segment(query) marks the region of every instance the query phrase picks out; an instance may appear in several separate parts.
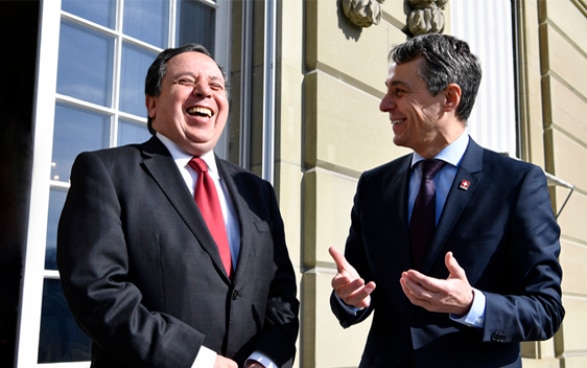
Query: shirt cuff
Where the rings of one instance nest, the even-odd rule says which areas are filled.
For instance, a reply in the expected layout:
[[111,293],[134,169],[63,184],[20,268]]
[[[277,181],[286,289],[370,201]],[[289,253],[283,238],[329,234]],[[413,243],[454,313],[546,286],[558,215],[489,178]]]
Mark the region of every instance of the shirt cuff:
[[352,306],[349,305],[345,303],[341,300],[335,292],[334,294],[335,298],[343,309],[348,313],[354,316],[357,316],[357,313],[361,311],[366,308],[360,308]]
[[216,360],[217,354],[216,352],[202,345],[199,350],[195,360],[191,368],[213,368]]
[[257,362],[264,366],[266,368],[278,368],[278,367],[272,360],[262,353],[257,351],[256,351],[251,354],[247,360],[247,362],[252,360]]
[[459,316],[452,314],[450,316],[451,319],[462,324],[472,327],[483,328],[484,326],[486,299],[485,295],[480,291],[474,288],[473,289],[473,293],[474,295],[472,304],[470,309],[468,313],[463,316]]

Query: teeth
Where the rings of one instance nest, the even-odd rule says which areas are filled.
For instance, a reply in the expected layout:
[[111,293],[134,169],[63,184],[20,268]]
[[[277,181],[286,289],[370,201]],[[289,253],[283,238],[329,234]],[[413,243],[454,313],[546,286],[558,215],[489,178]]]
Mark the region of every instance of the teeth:
[[203,107],[192,107],[188,109],[187,110],[188,114],[192,115],[196,114],[202,116],[212,117],[212,112],[210,109]]
[[391,120],[391,124],[394,125],[401,123],[404,119],[398,119],[394,120]]

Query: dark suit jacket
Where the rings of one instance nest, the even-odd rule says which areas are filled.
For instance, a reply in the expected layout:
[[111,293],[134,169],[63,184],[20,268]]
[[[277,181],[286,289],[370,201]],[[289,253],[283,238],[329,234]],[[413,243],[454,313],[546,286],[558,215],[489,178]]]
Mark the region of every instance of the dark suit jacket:
[[227,278],[214,242],[169,152],[156,137],[143,144],[80,154],[73,165],[70,188],[60,220],[58,232],[58,263],[64,293],[76,320],[93,341],[92,367],[190,367],[202,345],[241,363],[252,351],[259,350],[283,367],[292,365],[299,323],[295,276],[285,243],[283,224],[273,189],[270,184],[226,161],[217,159],[218,168],[236,208],[241,230],[240,254],[232,282]]
[[[345,250],[346,257],[364,279],[375,281],[377,286],[372,296],[371,307],[354,316],[344,311],[337,300],[331,299],[332,310],[344,327],[360,322],[374,311],[373,320],[360,367],[517,367],[521,366],[519,342],[526,340],[541,340],[549,338],[557,331],[564,316],[560,287],[562,272],[558,262],[560,230],[553,215],[544,173],[538,167],[483,149],[471,140],[461,163],[450,191],[422,272],[433,277],[444,279],[449,275],[444,263],[445,252],[451,251],[465,271],[471,285],[487,295],[484,329],[468,327],[451,320],[448,314],[431,313],[412,305],[402,291],[399,281],[402,271],[412,268],[408,235],[408,188],[411,154],[364,173],[359,181],[352,211],[352,223]],[[470,185],[467,190],[459,188],[461,180],[468,180]]]

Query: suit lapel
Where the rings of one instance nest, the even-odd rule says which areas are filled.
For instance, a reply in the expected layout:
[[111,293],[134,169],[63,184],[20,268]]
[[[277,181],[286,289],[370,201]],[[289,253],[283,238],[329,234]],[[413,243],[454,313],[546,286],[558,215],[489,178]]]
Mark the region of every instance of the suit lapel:
[[236,282],[240,281],[239,274],[244,273],[256,272],[259,270],[245,270],[251,262],[247,262],[251,256],[251,248],[247,245],[254,244],[255,225],[252,220],[254,216],[250,211],[249,207],[245,201],[239,189],[241,185],[237,183],[238,181],[237,172],[232,165],[227,164],[225,161],[221,160],[216,157],[217,166],[221,177],[225,184],[236,213],[240,229],[240,235],[239,254],[234,272],[233,280]]
[[393,196],[382,203],[389,203],[389,207],[397,212],[392,214],[392,219],[400,219],[396,222],[392,221],[390,225],[392,232],[385,238],[390,239],[395,239],[394,242],[400,247],[393,247],[393,254],[391,259],[396,259],[400,262],[399,269],[406,270],[412,267],[411,261],[411,248],[409,239],[408,202],[408,197],[411,159],[411,155],[407,155],[401,165],[400,171],[393,177],[389,194]]
[[217,247],[207,227],[203,218],[181,176],[173,159],[164,145],[155,136],[141,146],[143,159],[142,164],[146,171],[155,181],[170,203],[176,210],[195,237],[197,241],[205,250],[209,255],[226,280],[230,281],[224,271],[223,273],[224,268],[218,252]]
[[452,232],[462,213],[479,184],[482,167],[483,149],[470,138],[469,145],[464,155],[446,199],[442,214],[439,220],[436,232],[422,271],[427,271],[438,258],[443,258],[448,237]]

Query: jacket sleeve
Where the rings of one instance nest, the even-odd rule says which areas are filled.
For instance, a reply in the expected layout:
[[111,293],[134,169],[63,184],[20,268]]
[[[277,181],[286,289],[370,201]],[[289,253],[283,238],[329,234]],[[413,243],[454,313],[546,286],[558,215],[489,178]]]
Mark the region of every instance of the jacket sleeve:
[[[368,262],[362,235],[361,220],[360,210],[362,202],[360,198],[363,191],[364,183],[364,175],[362,175],[359,180],[353,202],[353,206],[351,212],[351,225],[345,245],[345,257],[350,264],[354,267],[362,278],[366,280],[373,280]],[[373,312],[374,300],[377,296],[378,291],[377,288],[371,296],[371,303],[369,307],[361,310],[354,310],[341,304],[340,300],[336,296],[333,290],[331,293],[330,300],[331,310],[340,323],[342,327],[346,328],[363,321]]]
[[564,310],[561,300],[561,287],[562,271],[558,259],[560,252],[560,245],[559,241],[560,229],[554,217],[544,174],[540,168],[532,165],[519,185],[517,197],[512,203],[512,214],[508,232],[509,236],[508,257],[510,263],[501,271],[507,275],[511,293],[484,292],[486,297],[485,327],[483,333],[483,341],[501,342],[545,340],[553,336],[559,328],[564,316]]
[[128,366],[159,367],[190,367],[204,340],[203,335],[183,322],[169,315],[149,310],[141,303],[142,297],[140,290],[129,279],[129,259],[123,226],[121,222],[121,207],[112,176],[98,156],[92,153],[82,153],[76,160],[72,168],[71,185],[58,226],[58,247],[57,258],[64,295],[77,322],[99,348],[115,355],[116,359]]
[[296,351],[295,344],[297,339],[299,327],[299,302],[296,296],[297,290],[295,275],[286,245],[284,226],[273,187],[265,181],[267,195],[272,219],[272,226],[271,230],[273,239],[274,255],[272,270],[272,276],[266,308],[264,328],[257,338],[256,349],[270,358],[279,367],[292,367]]

